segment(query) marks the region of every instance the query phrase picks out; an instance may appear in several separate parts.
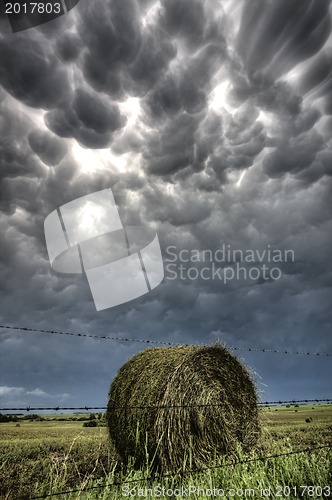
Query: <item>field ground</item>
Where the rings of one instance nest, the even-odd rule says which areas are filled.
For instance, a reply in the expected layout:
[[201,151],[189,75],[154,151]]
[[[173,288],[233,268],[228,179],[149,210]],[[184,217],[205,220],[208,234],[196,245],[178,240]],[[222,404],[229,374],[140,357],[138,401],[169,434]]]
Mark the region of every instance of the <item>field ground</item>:
[[[181,480],[179,476],[155,479],[153,483],[141,479],[150,475],[149,470],[135,471],[130,465],[125,472],[119,472],[114,477],[114,471],[117,462],[116,455],[108,438],[106,427],[83,427],[83,422],[69,420],[80,415],[64,415],[44,416],[44,421],[23,421],[0,424],[1,475],[0,498],[5,500],[26,499],[74,489],[93,488],[83,492],[57,495],[50,497],[62,500],[84,499],[143,498],[173,498],[182,498],[186,494],[193,498],[271,498],[279,499],[298,498],[308,499],[317,498],[332,498],[332,482],[331,449],[325,449],[266,460],[261,460],[186,474]],[[305,405],[297,407],[292,406],[261,409],[263,434],[259,447],[249,455],[244,455],[239,451],[234,460],[243,460],[332,444],[332,405]],[[116,482],[133,481],[121,486],[103,486],[114,482],[115,477]],[[219,459],[219,464],[223,463],[223,459]],[[301,488],[306,485],[312,488]]]

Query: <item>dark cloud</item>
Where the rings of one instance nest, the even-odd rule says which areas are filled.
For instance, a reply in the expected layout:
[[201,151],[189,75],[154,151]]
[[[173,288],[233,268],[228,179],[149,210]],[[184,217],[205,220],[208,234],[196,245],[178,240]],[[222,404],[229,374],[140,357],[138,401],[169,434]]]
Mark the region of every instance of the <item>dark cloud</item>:
[[[0,210],[8,214],[14,213],[16,206],[16,200],[23,186],[26,185],[26,196],[32,195],[31,188],[34,192],[36,186],[34,180],[43,178],[44,174],[44,170],[41,164],[35,162],[30,148],[27,136],[32,131],[34,124],[27,116],[22,113],[15,115],[6,99],[5,99],[2,106],[2,110],[0,120],[0,155],[1,159],[0,182]],[[33,205],[34,201],[34,195],[28,205]]]
[[48,133],[36,129],[28,136],[28,140],[32,150],[33,150],[46,165],[53,166],[57,165],[63,158],[67,151],[66,145],[60,140],[56,137]]
[[314,161],[318,152],[322,150],[324,143],[322,137],[314,131],[308,132],[310,133],[302,134],[289,141],[286,140],[282,145],[267,157],[264,163],[265,172],[271,177],[280,176],[286,173],[297,173],[311,166]]
[[88,82],[98,91],[107,92],[113,96],[123,96],[123,82],[126,66],[134,62],[140,49],[142,36],[138,20],[138,9],[135,1],[131,0],[124,2],[117,0],[113,2],[99,0],[93,4],[89,2],[84,3],[78,25],[78,32],[86,48],[83,65],[84,75]]
[[284,0],[277,2],[266,2],[262,0],[252,0],[247,2],[243,10],[238,42],[239,49],[244,58],[249,74],[259,71],[267,71],[276,78],[284,74],[298,63],[311,57],[321,49],[331,32],[331,20],[329,14],[330,0],[323,0],[318,4],[313,0],[305,0],[301,2],[291,2]]
[[201,111],[206,105],[206,96],[205,92],[211,90],[211,82],[212,78],[222,65],[225,56],[224,47],[218,45],[210,44],[206,46],[193,57],[181,76],[181,86],[183,105],[184,109],[189,113],[196,113]]
[[257,101],[258,105],[264,110],[265,110],[284,115],[288,115],[292,117],[299,114],[301,110],[302,97],[293,90],[290,85],[284,82],[278,82],[275,84],[270,84],[258,92]]
[[169,37],[158,27],[154,27],[149,30],[143,37],[141,45],[136,57],[130,68],[130,76],[132,80],[132,92],[136,95],[141,96],[156,85],[161,77],[165,75],[169,63],[176,55],[176,48]]
[[76,90],[73,98],[70,103],[63,103],[62,106],[46,114],[45,121],[50,130],[62,137],[68,138],[73,137],[81,144],[89,148],[103,148],[110,145],[112,133],[116,130],[123,127],[125,123],[125,119],[121,114],[117,106],[106,102],[104,99],[83,90]]
[[170,73],[164,76],[155,87],[148,95],[145,100],[146,110],[156,119],[164,115],[171,118],[174,115],[178,114],[182,108],[182,102],[179,82],[177,81],[175,76]]
[[[44,328],[132,338],[201,343],[221,339],[240,346],[331,352],[331,293],[331,148],[330,49],[326,41],[331,29],[328,0],[298,2],[251,0],[247,2],[162,1],[82,0],[70,14],[37,29],[14,35],[3,31],[0,42],[3,59],[0,69],[1,128],[0,243],[3,250],[0,266],[1,322]],[[45,217],[62,205],[82,196],[111,187],[125,225],[144,225],[159,234],[166,269],[169,245],[180,250],[218,250],[225,244],[237,249],[293,249],[296,261],[280,263],[282,278],[264,280],[260,271],[256,280],[237,279],[225,284],[219,279],[173,279],[167,268],[165,281],[150,293],[134,301],[97,313],[85,276],[55,274],[48,261],[43,226]],[[1,382],[14,402],[53,401],[68,392],[72,403],[104,403],[110,381],[123,361],[142,348],[142,344],[116,343],[11,332],[1,333]],[[320,379],[316,359],[288,358],[250,353],[245,359],[267,383],[267,398],[326,396],[330,375],[329,364],[319,364]]]
[[317,87],[320,93],[324,93],[326,86],[330,83],[332,75],[332,55],[331,50],[324,49],[320,52],[317,57],[312,60],[306,72],[305,77],[300,83],[300,87],[301,93],[305,94],[313,89]]
[[2,55],[2,61],[0,69],[0,83],[8,93],[29,106],[46,109],[54,108],[68,92],[68,82],[66,74],[64,70],[59,64],[57,58],[48,51],[39,40],[22,35],[14,35],[16,36],[0,39],[0,51]]
[[205,17],[204,6],[202,2],[198,0],[191,1],[189,0],[185,0],[181,2],[177,2],[176,0],[172,0],[168,1],[163,1],[162,4],[164,10],[162,18],[162,23],[164,27],[170,34],[178,36],[178,37],[187,39],[195,45],[200,43],[204,37],[204,29],[206,20]]
[[160,14],[160,24],[172,37],[176,37],[179,41],[181,46],[185,46],[188,51],[193,52],[205,45],[211,43],[216,43],[220,45],[226,44],[225,37],[228,31],[228,25],[224,13],[222,4],[214,1],[207,3],[200,0],[183,0],[179,3],[174,0],[163,0],[161,3],[162,8]]
[[313,93],[317,98],[322,97],[324,98],[324,112],[328,115],[332,114],[331,96],[332,92],[332,51],[330,47],[321,51],[311,63],[299,85],[300,91],[306,94],[309,92]]
[[171,174],[194,163],[194,135],[199,122],[199,118],[184,113],[173,119],[166,122],[163,128],[152,134],[150,139],[148,138],[145,146],[142,152],[143,164],[147,163],[147,168],[150,173],[161,175]]
[[78,35],[73,33],[68,33],[64,34],[64,36],[57,40],[57,51],[61,59],[65,62],[70,62],[76,60],[80,53],[83,47],[82,41]]

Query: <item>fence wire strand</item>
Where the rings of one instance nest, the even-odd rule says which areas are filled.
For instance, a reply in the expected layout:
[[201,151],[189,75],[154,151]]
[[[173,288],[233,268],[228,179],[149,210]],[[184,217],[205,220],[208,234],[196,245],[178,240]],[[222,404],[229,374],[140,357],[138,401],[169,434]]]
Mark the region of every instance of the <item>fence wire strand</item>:
[[[88,405],[77,407],[72,406],[70,407],[62,407],[58,406],[54,407],[33,407],[28,405],[23,407],[7,408],[0,408],[0,411],[61,411],[79,410],[84,411],[96,410],[119,409],[152,409],[156,410],[161,409],[166,409],[189,408],[220,407],[225,405],[225,403],[207,403],[203,404],[169,405],[127,405],[115,406],[113,405],[109,407],[105,406],[88,406]],[[332,398],[327,398],[323,399],[307,399],[297,400],[275,401],[258,402],[258,405],[262,407],[266,407],[278,405],[289,405],[298,403],[304,405],[308,403],[324,403],[322,402],[330,403],[332,402]]]
[[[127,342],[151,344],[151,345],[178,346],[188,346],[188,343],[180,343],[142,339],[134,339],[125,337],[105,336],[101,336],[84,333],[74,332],[65,332],[57,330],[35,329],[36,328],[14,326],[4,325],[0,325],[0,329],[6,329],[18,331],[23,331],[35,333],[43,333],[76,337],[95,339],[100,340],[109,340]],[[332,353],[322,353],[316,352],[316,353],[301,351],[293,351],[273,349],[243,347],[227,346],[230,349],[234,351],[259,352],[264,353],[273,353],[291,355],[319,356],[324,357],[332,357]]]
[[81,493],[98,489],[116,487],[122,486],[123,485],[154,481],[158,481],[169,478],[173,478],[177,476],[183,477],[184,475],[197,474],[211,470],[215,470],[227,467],[232,467],[261,461],[262,462],[288,456],[304,453],[310,453],[314,451],[326,449],[332,449],[332,444],[320,446],[287,452],[258,457],[244,460],[237,460],[218,465],[213,465],[200,468],[191,469],[179,472],[171,472],[166,474],[152,475],[138,479],[127,480],[123,481],[115,481],[112,483],[106,483],[102,485],[97,485],[79,489],[57,492],[29,498],[32,500],[38,500],[54,496],[67,495],[75,493]]

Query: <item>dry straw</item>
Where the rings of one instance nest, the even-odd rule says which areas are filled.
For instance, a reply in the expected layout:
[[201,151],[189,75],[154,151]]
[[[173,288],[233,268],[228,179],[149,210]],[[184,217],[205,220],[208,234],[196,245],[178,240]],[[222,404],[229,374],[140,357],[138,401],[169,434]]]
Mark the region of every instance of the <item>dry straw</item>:
[[187,346],[163,348],[150,348],[136,355],[122,366],[110,388],[107,415],[109,431],[121,459],[126,463],[130,457],[134,457],[136,466],[140,466],[148,461],[161,471],[179,471],[187,464],[192,467],[199,467],[209,464],[215,455],[232,453],[239,444],[246,450],[251,449],[257,441],[260,433],[256,389],[248,371],[229,351],[217,343],[213,346]]

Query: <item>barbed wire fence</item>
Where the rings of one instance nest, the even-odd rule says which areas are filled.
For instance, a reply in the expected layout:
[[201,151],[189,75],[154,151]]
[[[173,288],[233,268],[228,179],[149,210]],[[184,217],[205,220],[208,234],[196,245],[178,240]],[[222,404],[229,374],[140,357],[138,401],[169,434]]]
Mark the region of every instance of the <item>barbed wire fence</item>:
[[[203,404],[173,405],[138,405],[104,406],[90,406],[88,405],[76,407],[75,406],[65,407],[58,406],[52,407],[34,407],[29,405],[22,407],[8,407],[0,408],[0,411],[78,411],[83,411],[121,409],[125,410],[132,409],[151,409],[155,410],[166,409],[193,408],[216,407],[220,407],[224,406],[224,403],[207,403]],[[258,402],[258,406],[264,407],[300,404],[304,405],[310,403],[321,403],[332,404],[332,398],[325,398],[323,399],[308,399],[296,400],[272,401]]]
[[311,453],[315,451],[326,449],[332,449],[332,444],[330,445],[325,445],[287,452],[256,457],[244,460],[236,460],[216,465],[211,465],[204,467],[184,470],[180,472],[176,471],[157,475],[151,475],[137,479],[118,481],[90,486],[79,489],[74,489],[31,497],[30,500],[38,500],[52,497],[72,494],[77,493],[82,493],[94,490],[137,484],[146,483],[153,481],[161,481],[165,479],[172,478],[172,479],[177,476],[181,478],[188,475],[193,475],[213,470],[221,469],[227,467],[234,467],[240,465],[244,465],[257,462],[264,462],[269,460],[273,460],[284,457],[294,455],[305,453]]
[[[35,333],[44,333],[54,335],[62,335],[80,338],[88,338],[96,340],[108,340],[140,343],[173,346],[186,346],[189,344],[184,344],[157,340],[145,339],[133,339],[124,337],[110,336],[102,336],[76,332],[66,332],[58,330],[49,330],[26,327],[7,325],[0,325],[0,329],[6,330],[23,331]],[[59,405],[51,407],[34,407],[30,404],[23,407],[8,407],[0,408],[0,411],[77,411],[106,410],[107,406],[97,406],[91,405],[63,407]],[[316,353],[301,351],[293,351],[261,348],[228,346],[231,350],[238,351],[284,354],[293,355],[332,357],[331,353]],[[258,405],[262,407],[267,406],[316,403],[320,403],[324,402],[330,404],[332,400],[328,398],[322,399],[314,398],[310,399],[279,401],[271,401],[259,402]],[[213,406],[222,406],[223,403],[215,404],[187,405],[159,406],[161,405],[150,406],[125,406],[126,409],[132,408],[139,409],[147,408],[156,409],[165,409],[196,406],[196,407]]]
[[[102,335],[102,336],[85,333],[75,332],[66,332],[58,330],[53,330],[39,329],[27,327],[4,325],[0,325],[0,329],[4,329],[18,331],[24,331],[32,333],[44,333],[54,335],[59,335],[94,339],[99,340],[109,340],[126,342],[150,344],[152,345],[177,346],[187,346],[190,344],[147,339],[136,339],[124,337],[110,336]],[[230,349],[236,351],[258,352],[267,353],[275,353],[279,354],[313,356],[332,357],[332,353],[323,353],[317,352],[315,353],[303,351],[292,351],[277,349],[271,349],[255,347],[246,347],[226,346]]]
[[[220,465],[212,465],[202,468],[185,470],[180,472],[176,471],[161,475],[154,475],[135,479],[95,485],[82,488],[52,493],[33,497],[29,500],[37,500],[51,497],[68,495],[76,493],[83,493],[89,491],[105,488],[118,487],[124,485],[161,480],[178,476],[182,477],[186,475],[191,475],[201,473],[205,471],[247,464],[255,462],[273,460],[282,457],[304,453],[311,453],[315,451],[326,449],[332,450],[332,444],[303,449],[252,458],[245,460],[237,460],[224,463]],[[140,405],[110,406],[112,407],[87,405],[81,406],[71,406],[63,407],[59,405],[52,407],[35,407],[30,405],[18,407],[8,407],[0,408],[0,411],[57,411],[89,411],[119,409],[151,409],[155,410],[197,407],[197,408],[222,406],[223,402],[214,404],[166,405]],[[57,330],[49,330],[26,327],[5,325],[0,325],[0,329],[34,333],[69,336],[79,338],[87,338],[97,340],[109,340],[123,342],[141,343],[153,345],[174,346],[186,346],[189,344],[147,339],[135,339],[124,337],[99,335],[77,332],[68,332]],[[247,347],[227,346],[230,350],[252,352],[307,356],[332,357],[331,353],[296,351],[255,347]],[[304,405],[309,403],[316,404],[323,403],[328,404],[332,404],[332,398],[314,398],[310,399],[305,399],[277,401],[267,401],[259,402],[258,404],[261,408],[285,405]]]

